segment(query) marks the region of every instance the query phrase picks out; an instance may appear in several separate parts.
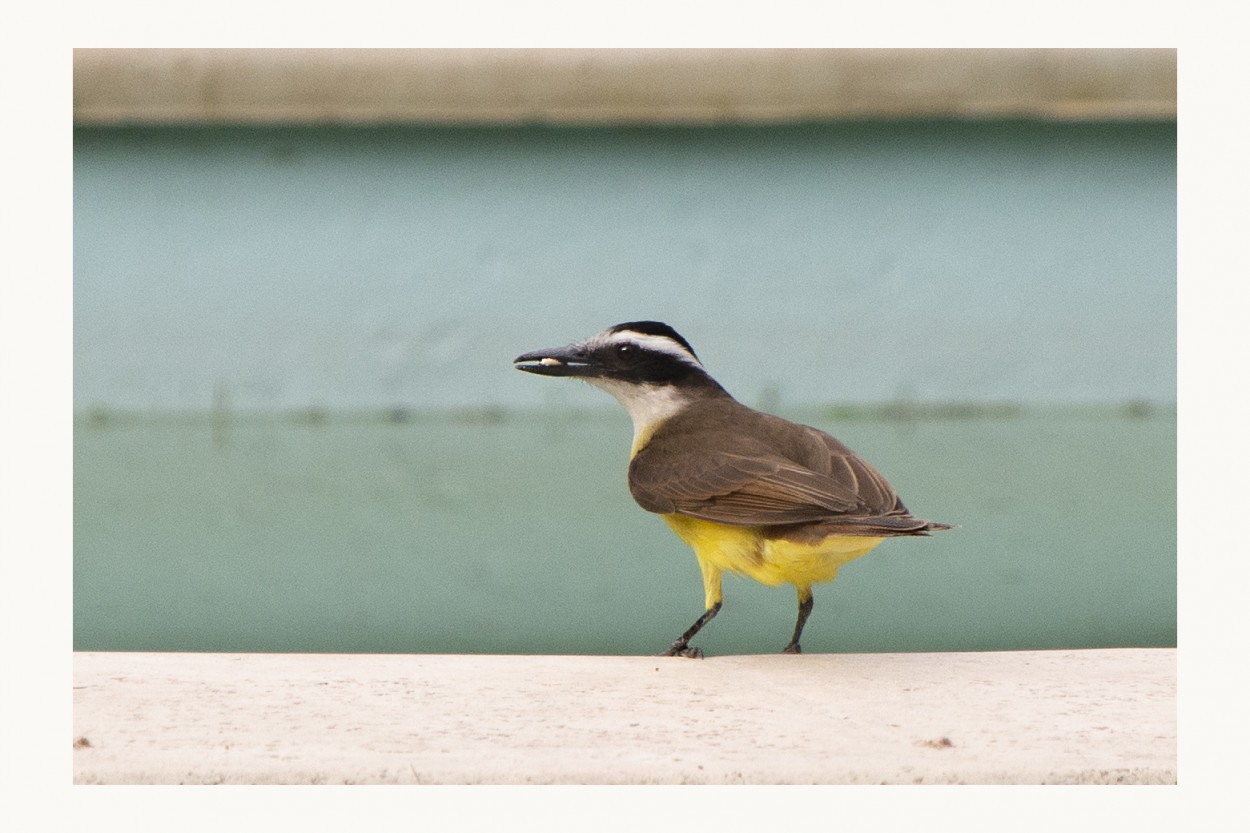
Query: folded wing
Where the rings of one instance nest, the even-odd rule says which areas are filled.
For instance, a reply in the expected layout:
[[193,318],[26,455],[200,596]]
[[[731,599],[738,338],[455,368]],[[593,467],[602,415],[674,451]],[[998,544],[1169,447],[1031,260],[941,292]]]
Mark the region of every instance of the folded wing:
[[635,455],[630,471],[631,493],[644,509],[663,514],[675,513],[731,525],[760,526],[816,525],[809,534],[918,535],[932,526],[912,516],[883,477],[842,443],[823,432],[763,414],[733,403],[741,411],[686,420],[680,414]]

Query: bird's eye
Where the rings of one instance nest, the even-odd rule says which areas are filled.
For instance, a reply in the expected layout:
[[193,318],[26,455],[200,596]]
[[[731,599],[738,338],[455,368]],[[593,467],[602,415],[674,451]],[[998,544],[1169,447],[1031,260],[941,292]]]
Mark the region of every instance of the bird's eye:
[[623,344],[616,347],[616,354],[618,358],[627,359],[632,358],[636,352],[635,349],[632,345]]

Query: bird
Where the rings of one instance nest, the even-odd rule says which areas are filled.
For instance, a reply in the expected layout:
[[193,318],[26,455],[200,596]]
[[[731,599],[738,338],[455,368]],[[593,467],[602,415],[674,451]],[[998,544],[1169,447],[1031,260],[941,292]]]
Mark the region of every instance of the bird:
[[789,582],[797,591],[798,613],[793,635],[782,653],[801,654],[800,638],[814,605],[812,585],[832,581],[843,565],[868,553],[889,537],[922,536],[951,526],[914,517],[882,475],[844,444],[823,431],[750,408],[734,399],[706,370],[689,342],[670,325],[657,321],[632,321],[613,326],[578,343],[524,353],[513,360],[514,367],[529,374],[580,379],[612,395],[628,411],[634,430],[628,465],[628,484],[632,497],[645,510],[658,514],[694,552],[703,579],[705,611],[661,655],[702,659],[703,651],[689,643],[723,608],[722,576],[726,572],[743,575],[770,587]]

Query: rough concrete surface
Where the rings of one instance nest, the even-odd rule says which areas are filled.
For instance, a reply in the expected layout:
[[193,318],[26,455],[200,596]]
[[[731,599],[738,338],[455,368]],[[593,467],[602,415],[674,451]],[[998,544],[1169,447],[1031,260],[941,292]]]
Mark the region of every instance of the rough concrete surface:
[[621,783],[823,783],[1176,783],[1176,651],[1164,649],[935,654],[723,656],[701,661],[643,657],[79,653],[74,660],[74,782],[79,783]]

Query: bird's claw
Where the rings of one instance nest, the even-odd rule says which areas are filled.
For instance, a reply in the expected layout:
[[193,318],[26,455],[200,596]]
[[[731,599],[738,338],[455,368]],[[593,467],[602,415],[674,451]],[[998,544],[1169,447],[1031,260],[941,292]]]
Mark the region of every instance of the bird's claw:
[[694,659],[703,659],[704,655],[703,651],[697,647],[675,643],[661,655],[663,656],[677,656]]

